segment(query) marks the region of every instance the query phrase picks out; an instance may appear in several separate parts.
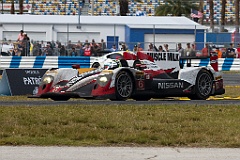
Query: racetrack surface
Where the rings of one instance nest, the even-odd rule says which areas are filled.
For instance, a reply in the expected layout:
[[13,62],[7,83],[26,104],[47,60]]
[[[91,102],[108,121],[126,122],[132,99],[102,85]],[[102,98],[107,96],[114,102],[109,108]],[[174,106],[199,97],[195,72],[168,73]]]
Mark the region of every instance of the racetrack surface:
[[0,101],[0,106],[51,106],[56,105],[80,105],[78,106],[86,105],[109,105],[113,104],[132,105],[160,105],[162,104],[167,105],[178,104],[187,105],[185,104],[194,105],[238,105],[240,104],[240,100],[236,99],[236,100],[231,99],[207,100],[187,100],[167,99],[158,100],[142,101],[129,100],[125,101],[120,101],[100,100],[88,100],[78,99],[67,101],[56,101],[41,99],[43,100],[25,101]]
[[156,147],[41,147],[27,146],[20,147],[0,146],[0,159],[3,160],[240,160],[240,148],[186,148],[170,148],[166,147],[160,148]]

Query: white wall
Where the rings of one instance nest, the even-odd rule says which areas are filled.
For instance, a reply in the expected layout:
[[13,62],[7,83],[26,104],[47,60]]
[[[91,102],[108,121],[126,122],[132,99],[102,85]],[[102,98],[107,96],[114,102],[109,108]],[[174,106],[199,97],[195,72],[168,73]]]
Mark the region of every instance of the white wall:
[[[27,33],[30,38],[30,39],[37,40],[42,41],[40,40],[47,41],[57,41],[59,36],[59,35],[63,35],[66,34],[66,35],[65,39],[67,43],[67,39],[72,41],[72,42],[76,42],[79,40],[82,42],[84,42],[87,36],[89,38],[88,41],[95,39],[96,42],[100,42],[101,39],[104,39],[106,42],[106,37],[109,36],[119,36],[119,41],[125,41],[125,27],[124,25],[102,24],[95,24],[97,25],[89,24],[85,24],[81,25],[81,29],[77,29],[77,24],[30,24],[16,24],[12,23],[14,24],[2,24],[2,27],[0,27],[0,39],[8,38],[7,39],[7,40],[11,39],[12,40],[16,40],[20,30],[22,29]],[[75,38],[79,35],[85,35],[83,36],[79,36],[78,40]],[[72,36],[73,40],[71,40]],[[60,38],[63,39],[65,38]]]

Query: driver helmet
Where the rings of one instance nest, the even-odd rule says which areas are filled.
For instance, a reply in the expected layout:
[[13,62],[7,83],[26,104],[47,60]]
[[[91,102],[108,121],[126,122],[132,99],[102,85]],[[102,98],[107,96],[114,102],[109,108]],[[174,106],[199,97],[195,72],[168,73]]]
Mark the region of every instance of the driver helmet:
[[104,63],[104,69],[109,70],[111,70],[121,67],[121,64],[119,60],[113,59],[107,59]]

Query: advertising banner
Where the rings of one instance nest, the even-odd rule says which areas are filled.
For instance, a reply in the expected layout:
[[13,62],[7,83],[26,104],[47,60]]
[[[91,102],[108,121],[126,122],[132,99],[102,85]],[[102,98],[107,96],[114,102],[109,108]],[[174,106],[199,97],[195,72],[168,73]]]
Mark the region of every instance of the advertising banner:
[[5,69],[2,76],[2,80],[3,80],[0,84],[0,88],[6,88],[8,86],[10,94],[11,95],[13,96],[18,95],[33,95],[39,85],[40,82],[42,77],[47,70],[48,69]]

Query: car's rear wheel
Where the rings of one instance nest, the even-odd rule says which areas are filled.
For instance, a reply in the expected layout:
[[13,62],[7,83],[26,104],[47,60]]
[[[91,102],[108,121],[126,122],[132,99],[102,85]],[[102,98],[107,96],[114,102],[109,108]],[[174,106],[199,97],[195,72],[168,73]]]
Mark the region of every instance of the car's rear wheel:
[[129,73],[125,71],[121,71],[117,76],[116,78],[115,85],[116,99],[111,99],[114,100],[125,100],[129,98],[132,94],[133,90],[133,81]]
[[206,100],[211,94],[213,87],[213,79],[211,75],[208,71],[204,70],[201,70],[198,74],[196,79],[195,88],[195,93],[196,94],[187,96],[192,100]]
[[57,101],[67,101],[71,98],[69,97],[51,97],[52,100]]
[[92,68],[97,68],[101,65],[98,63],[94,63],[92,66]]

